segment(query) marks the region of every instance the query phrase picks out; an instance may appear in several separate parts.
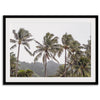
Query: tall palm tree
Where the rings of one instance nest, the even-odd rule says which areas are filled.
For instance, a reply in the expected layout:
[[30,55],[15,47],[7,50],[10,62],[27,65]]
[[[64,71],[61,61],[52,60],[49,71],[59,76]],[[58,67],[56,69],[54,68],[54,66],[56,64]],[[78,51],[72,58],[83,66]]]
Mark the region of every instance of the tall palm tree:
[[43,39],[43,44],[42,44],[38,42],[39,41],[33,40],[39,45],[35,47],[38,49],[34,51],[33,56],[37,53],[38,53],[34,59],[34,62],[36,62],[40,56],[41,57],[43,54],[43,58],[41,59],[43,59],[43,63],[45,68],[45,71],[44,76],[47,77],[47,60],[51,60],[49,59],[51,58],[56,61],[58,62],[58,61],[55,57],[56,54],[60,48],[60,45],[58,43],[58,37],[55,36],[54,38],[54,34],[48,33],[47,32]]
[[74,71],[74,64],[75,66],[78,60],[82,54],[81,47],[79,42],[75,40],[73,40],[73,41],[70,45],[70,49],[71,49],[68,53],[68,57],[70,58],[70,62],[69,63],[71,67],[71,75],[72,77],[74,73],[73,69]]
[[[14,37],[15,39],[10,39],[10,42],[15,44],[10,49],[12,49],[15,48],[17,45],[18,44],[17,64],[16,64],[16,77],[17,77],[17,72],[18,72],[19,52],[20,52],[20,45],[24,45],[25,50],[28,51],[29,53],[31,53],[28,51],[28,48],[30,49],[29,43],[27,42],[32,41],[33,39],[30,39],[31,36],[32,36],[28,31],[22,28],[19,29],[18,33],[15,32],[15,30],[13,30]],[[16,43],[18,43],[16,44]],[[27,47],[29,47],[27,48]]]
[[66,77],[66,71],[67,67],[66,69],[67,63],[67,52],[69,52],[72,41],[73,43],[73,38],[71,34],[69,34],[65,33],[62,37],[62,44],[64,45],[62,45],[60,50],[59,51],[58,56],[60,57],[62,52],[63,52],[64,49],[65,53],[65,63],[64,66],[65,64],[64,69],[64,75],[62,76]]

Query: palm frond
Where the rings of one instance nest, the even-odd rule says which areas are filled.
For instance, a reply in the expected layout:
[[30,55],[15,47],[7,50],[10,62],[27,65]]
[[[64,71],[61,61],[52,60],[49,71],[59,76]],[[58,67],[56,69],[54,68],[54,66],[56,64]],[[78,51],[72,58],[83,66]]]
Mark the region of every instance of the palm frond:
[[12,49],[16,47],[16,44],[15,44],[9,49]]
[[42,46],[44,46],[42,44],[34,39],[33,39],[36,43]]
[[71,34],[69,34],[65,33],[62,37],[62,41],[63,45],[67,45],[71,44],[71,43],[73,40],[73,38]]
[[41,46],[36,46],[36,48],[41,48]]
[[16,40],[18,39],[18,35],[15,31],[14,29],[13,32],[13,33]]
[[37,53],[42,52],[42,49],[38,49],[33,52],[33,56]]
[[42,56],[42,52],[40,52],[34,59],[34,64],[39,58],[40,57]]
[[60,57],[63,52],[63,48],[60,48],[58,51],[58,57]]
[[29,42],[33,40],[34,39],[27,39],[24,41]]
[[30,49],[29,43],[25,42],[21,43],[26,46]]
[[32,56],[33,55],[24,45],[25,50]]
[[57,36],[55,37],[50,41],[53,43],[58,43],[58,37]]
[[17,41],[13,39],[10,39],[11,44],[12,43],[16,43]]
[[25,39],[26,39],[32,36],[28,31],[23,28],[20,28],[18,33],[19,39],[22,39],[20,40]]
[[59,62],[55,57],[55,55],[54,57],[51,53],[50,55],[58,64]]
[[53,34],[52,34],[48,32],[48,34],[47,32],[44,38],[46,38],[50,39],[55,35]]

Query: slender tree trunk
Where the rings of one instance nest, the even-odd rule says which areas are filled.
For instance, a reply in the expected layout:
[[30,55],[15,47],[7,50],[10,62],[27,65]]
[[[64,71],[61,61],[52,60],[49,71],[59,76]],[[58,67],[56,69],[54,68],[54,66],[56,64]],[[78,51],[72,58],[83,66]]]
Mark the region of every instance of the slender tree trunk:
[[47,77],[47,62],[45,62],[45,75],[43,76]]
[[66,64],[67,60],[66,62],[67,59],[66,54],[66,48],[65,51],[65,69],[64,67],[65,71],[64,77],[66,77],[66,68],[67,62]]
[[18,67],[19,57],[20,47],[20,43],[18,46],[18,50],[17,59],[16,70],[16,76],[17,78]]
[[47,58],[45,58],[45,65],[44,63],[45,70],[44,77],[47,77]]

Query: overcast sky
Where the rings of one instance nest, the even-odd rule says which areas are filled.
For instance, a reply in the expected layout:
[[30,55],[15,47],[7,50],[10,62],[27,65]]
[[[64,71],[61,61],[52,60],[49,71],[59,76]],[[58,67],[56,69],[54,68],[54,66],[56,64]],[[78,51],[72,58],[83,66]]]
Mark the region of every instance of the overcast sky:
[[[90,22],[86,19],[72,19],[74,20],[70,19],[66,18],[66,19],[37,19],[33,18],[27,19],[29,18],[25,19],[19,19],[21,18],[16,19],[10,18],[11,19],[7,19],[6,30],[6,34],[9,35],[9,41],[10,41],[10,38],[14,38],[12,31],[14,29],[15,29],[17,33],[20,28],[23,28],[27,30],[31,33],[33,37],[31,37],[37,40],[42,43],[43,43],[43,36],[48,32],[53,33],[54,35],[59,37],[59,42],[61,45],[61,39],[62,35],[66,33],[67,32],[68,34],[72,34],[73,38],[78,41],[82,44],[87,44],[87,40],[90,39],[91,30],[90,27],[91,29]],[[24,50],[23,46],[21,46],[19,60],[22,61],[28,62],[32,62],[34,61],[34,57],[32,57]],[[30,47],[31,47],[30,51],[32,51],[32,52],[37,49],[35,47],[37,44],[34,41],[30,42]],[[60,58],[58,58],[58,59],[60,63],[64,63],[64,52]],[[17,57],[17,48],[13,49],[15,50],[11,50],[16,54]],[[42,62],[42,58],[41,57],[38,61],[38,62]],[[9,47],[11,47],[12,44],[9,42]]]

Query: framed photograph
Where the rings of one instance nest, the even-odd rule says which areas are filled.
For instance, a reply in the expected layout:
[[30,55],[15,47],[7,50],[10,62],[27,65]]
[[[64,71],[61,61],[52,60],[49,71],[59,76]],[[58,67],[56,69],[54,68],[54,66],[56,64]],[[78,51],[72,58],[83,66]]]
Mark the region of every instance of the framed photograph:
[[97,85],[98,83],[98,16],[96,15],[63,15],[29,15],[31,16],[25,15],[4,15],[3,18],[3,85]]

